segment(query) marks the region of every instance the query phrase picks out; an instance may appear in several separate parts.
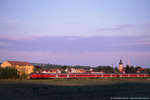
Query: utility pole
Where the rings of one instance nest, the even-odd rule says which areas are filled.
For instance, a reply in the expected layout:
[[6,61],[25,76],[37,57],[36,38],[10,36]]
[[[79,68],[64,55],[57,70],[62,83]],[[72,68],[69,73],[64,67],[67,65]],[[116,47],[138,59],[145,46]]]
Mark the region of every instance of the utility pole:
[[43,63],[43,68],[44,66],[44,61]]

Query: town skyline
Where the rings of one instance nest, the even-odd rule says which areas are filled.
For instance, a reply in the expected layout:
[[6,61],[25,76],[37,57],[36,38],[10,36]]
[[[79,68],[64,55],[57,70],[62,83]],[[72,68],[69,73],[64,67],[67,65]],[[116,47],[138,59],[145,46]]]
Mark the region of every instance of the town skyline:
[[[119,64],[115,66],[113,63],[110,65],[106,64],[108,65],[104,65],[100,64],[95,66],[87,65],[81,65],[77,64],[73,65],[66,64],[62,65],[60,64],[46,63],[42,62],[44,63],[38,62],[29,62],[32,64],[36,66],[42,66],[43,67],[49,65],[55,65],[58,66],[56,65],[61,66],[66,66],[73,67],[77,66],[86,67],[92,67],[105,66],[109,66],[113,68],[119,68],[120,64],[121,61],[122,67],[128,67],[126,66],[133,67],[142,67],[144,66],[137,65],[135,66],[131,64],[130,66],[130,62],[128,58],[127,62],[126,60],[119,59],[121,60],[117,63]],[[4,60],[6,61],[10,62],[8,61],[13,62],[25,62],[26,63],[30,61],[19,61],[11,60],[13,61],[8,60]],[[1,62],[0,62],[1,65],[3,63]],[[147,68],[146,66],[145,68]],[[149,67],[148,66],[148,68],[149,68]]]
[[45,1],[37,0],[27,0],[23,1],[15,0],[12,1],[8,0],[1,0],[0,5],[0,63],[6,60],[15,61],[26,61],[34,63],[46,63],[64,65],[83,65],[87,66],[110,65],[118,66],[119,59],[126,60],[126,65],[128,60],[130,61],[130,65],[136,66],[140,66],[146,68],[150,68],[150,32],[150,15],[149,11],[150,7],[150,0],[108,0],[110,1],[103,0],[65,0],[43,0]]

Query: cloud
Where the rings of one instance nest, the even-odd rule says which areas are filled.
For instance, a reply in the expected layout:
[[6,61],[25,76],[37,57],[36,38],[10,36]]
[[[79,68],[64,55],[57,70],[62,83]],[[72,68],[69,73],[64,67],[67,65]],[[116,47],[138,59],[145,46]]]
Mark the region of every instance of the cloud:
[[144,36],[146,35],[143,35],[139,36],[131,36],[133,37],[128,40],[121,42],[120,41],[120,45],[125,46],[133,46],[138,45],[136,46],[141,45],[150,45],[150,36],[148,35]]
[[5,47],[1,47],[1,49],[16,50],[36,51],[42,51],[61,52],[93,52],[102,51],[106,52],[115,51],[149,51],[150,49],[150,39],[147,39],[147,37],[139,36],[104,36],[86,37],[87,38],[83,37],[68,36],[54,37],[50,37],[42,36],[34,37],[30,36],[32,37],[12,38],[6,38],[0,39],[3,43],[4,42],[14,45],[13,47],[9,48]]
[[9,43],[3,42],[0,41],[0,46],[6,47],[10,47],[13,46],[13,45]]
[[125,45],[123,46],[127,45],[125,46],[134,45],[150,45],[150,41],[139,41],[137,42],[132,42],[120,43],[120,45]]
[[[16,39],[4,38],[0,40],[0,53],[1,57],[0,60],[18,60],[34,62],[45,62],[55,64],[68,64],[72,65],[76,64],[85,65],[100,65],[98,64],[104,65],[108,64],[111,65],[114,61],[118,66],[118,59],[122,58],[126,59],[130,59],[134,64],[135,65],[139,65],[142,63],[143,66],[148,66],[149,63],[147,62],[150,57],[149,55],[150,53],[150,36],[148,35],[146,36],[106,36],[84,37],[67,36],[53,37],[40,36],[36,37],[27,38],[27,37]],[[146,59],[146,61],[144,60],[142,59]],[[108,61],[109,58],[109,63]]]
[[123,28],[121,27],[110,27],[108,28],[100,28],[96,30],[101,31],[106,31],[117,30],[121,30]]
[[11,36],[0,36],[0,40],[35,40],[39,38],[43,38],[44,37],[34,36],[27,36],[23,37]]
[[122,24],[117,26],[126,27],[133,27],[135,25],[131,24]]
[[0,18],[0,22],[5,22],[3,23],[12,22],[19,22],[19,20],[18,19],[10,18]]
[[67,40],[74,41],[72,40],[77,40],[77,38],[72,38],[74,37],[70,38],[64,38]]
[[93,36],[71,36],[67,35],[69,36],[26,36],[22,37],[12,36],[0,36],[0,40],[35,40],[45,38],[60,38],[66,40],[76,40],[80,38],[86,38],[95,37]]
[[0,40],[18,40],[18,37],[12,36],[0,36]]
[[119,25],[111,27],[99,28],[98,27],[97,31],[109,31],[122,30],[129,27],[133,27],[133,25],[131,24],[121,24],[123,25]]

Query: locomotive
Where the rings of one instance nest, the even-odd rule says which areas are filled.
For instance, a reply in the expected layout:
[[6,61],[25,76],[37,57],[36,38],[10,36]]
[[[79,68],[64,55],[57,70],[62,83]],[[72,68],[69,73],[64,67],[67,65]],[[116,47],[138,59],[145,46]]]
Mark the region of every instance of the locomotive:
[[58,73],[60,74],[56,73],[57,74],[51,73],[34,73],[30,74],[30,79],[52,79],[61,78],[65,78],[69,79],[73,78],[77,79],[78,78],[104,78],[109,77],[107,78],[115,77],[113,78],[121,77],[119,78],[124,77],[138,77],[136,78],[141,77],[147,77],[148,79],[149,75],[150,74],[144,73],[130,73],[122,74],[108,73],[102,73],[98,74],[97,72],[97,74],[87,73],[73,73],[75,74],[71,73]]

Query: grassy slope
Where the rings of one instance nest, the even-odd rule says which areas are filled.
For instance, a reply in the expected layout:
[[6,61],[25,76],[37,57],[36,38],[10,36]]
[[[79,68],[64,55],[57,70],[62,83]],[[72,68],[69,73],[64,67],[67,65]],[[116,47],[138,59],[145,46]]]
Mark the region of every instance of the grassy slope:
[[1,100],[71,100],[110,100],[110,97],[120,97],[118,96],[125,97],[148,97],[150,94],[150,80],[148,79],[81,79],[73,80],[75,79],[70,80],[64,79],[56,79],[52,80],[20,80],[10,81],[6,80],[0,81],[0,96]]

